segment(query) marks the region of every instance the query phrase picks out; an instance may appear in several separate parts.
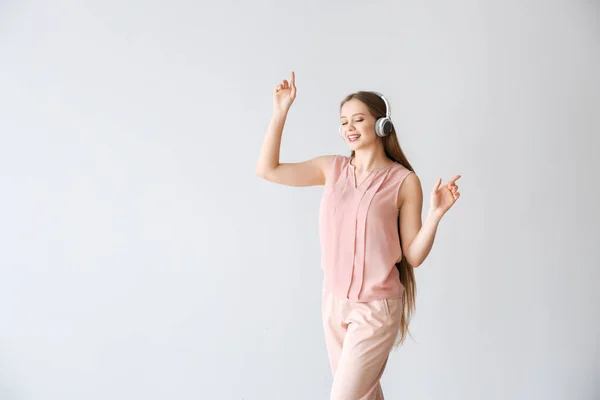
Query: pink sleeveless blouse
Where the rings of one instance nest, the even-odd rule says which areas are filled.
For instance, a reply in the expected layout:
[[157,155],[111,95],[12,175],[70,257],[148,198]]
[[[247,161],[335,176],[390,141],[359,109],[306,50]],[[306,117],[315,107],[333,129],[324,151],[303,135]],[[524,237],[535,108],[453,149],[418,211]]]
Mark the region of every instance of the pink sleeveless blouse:
[[397,163],[374,170],[356,187],[354,168],[350,163],[351,158],[337,154],[327,170],[325,186],[320,205],[319,230],[321,249],[321,267],[324,272],[324,286],[340,299],[367,301],[398,298],[402,296],[404,288],[399,279],[399,272],[395,265],[402,257],[398,227],[397,195],[403,181],[412,171]]

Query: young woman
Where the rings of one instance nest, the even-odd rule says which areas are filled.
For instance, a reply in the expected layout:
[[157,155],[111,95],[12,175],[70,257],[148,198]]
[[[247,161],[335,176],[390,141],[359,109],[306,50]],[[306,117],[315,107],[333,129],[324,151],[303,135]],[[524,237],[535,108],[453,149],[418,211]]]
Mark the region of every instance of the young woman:
[[377,93],[362,91],[348,95],[340,104],[340,132],[351,150],[350,156],[327,155],[296,163],[280,163],[279,158],[281,138],[287,114],[296,96],[295,75],[292,71],[290,82],[284,80],[274,88],[274,112],[264,139],[256,169],[257,175],[272,182],[290,186],[304,186],[325,185],[320,207],[319,229],[324,276],[322,299],[322,313],[325,338],[334,379],[330,398],[338,400],[380,400],[384,398],[380,383],[391,349],[404,342],[415,303],[415,281],[413,268],[420,266],[431,251],[438,225],[442,217],[459,198],[457,175],[440,188],[441,178],[433,186],[428,215],[423,223],[422,218],[423,195],[420,181],[402,151],[390,115],[390,108],[386,98]]

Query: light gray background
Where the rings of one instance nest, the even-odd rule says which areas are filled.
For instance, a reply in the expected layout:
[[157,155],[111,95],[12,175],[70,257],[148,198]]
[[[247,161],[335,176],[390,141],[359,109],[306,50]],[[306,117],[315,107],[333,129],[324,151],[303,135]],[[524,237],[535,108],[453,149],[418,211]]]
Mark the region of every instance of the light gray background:
[[600,85],[599,6],[594,1],[440,1],[310,2],[74,1],[3,1],[0,10],[0,400],[99,399],[327,399],[331,380],[320,320],[321,273],[317,221],[321,188],[290,188],[263,181],[253,175],[259,149],[271,115],[273,86],[296,71],[298,92],[284,132],[281,161],[298,161],[324,154],[349,154],[337,133],[339,101],[347,94],[358,89],[379,90],[389,97],[402,146],[424,184],[425,212],[434,180],[460,174],[461,199],[442,220],[431,255],[416,272],[418,284],[417,311],[408,343],[391,357],[383,382],[386,398],[463,400],[600,399],[600,336],[598,172]]

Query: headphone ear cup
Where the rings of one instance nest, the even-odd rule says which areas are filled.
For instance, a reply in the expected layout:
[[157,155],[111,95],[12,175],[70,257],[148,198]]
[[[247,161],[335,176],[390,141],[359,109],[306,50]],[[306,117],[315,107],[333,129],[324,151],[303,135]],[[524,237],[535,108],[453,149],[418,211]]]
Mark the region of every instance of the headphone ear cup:
[[384,121],[383,130],[383,131],[386,137],[388,135],[392,132],[393,128],[393,124],[392,121],[388,118],[387,117],[385,123]]
[[390,134],[392,130],[393,126],[391,121],[388,117],[384,117],[377,120],[375,126],[375,131],[378,137],[384,137]]
[[375,132],[378,137],[382,137],[382,133],[381,126],[382,118],[381,118],[377,120],[375,124]]

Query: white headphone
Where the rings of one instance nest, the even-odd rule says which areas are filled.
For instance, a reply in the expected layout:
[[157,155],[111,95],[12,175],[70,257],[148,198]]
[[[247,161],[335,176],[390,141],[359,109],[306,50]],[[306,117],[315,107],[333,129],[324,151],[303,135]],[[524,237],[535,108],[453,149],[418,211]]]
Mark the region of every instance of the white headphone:
[[[375,124],[375,132],[377,136],[382,137],[389,135],[393,128],[393,124],[391,118],[391,109],[389,103],[385,97],[380,93],[376,92],[372,92],[380,97],[384,101],[386,108],[386,116],[378,119]],[[339,131],[342,135],[342,127],[340,124]]]

